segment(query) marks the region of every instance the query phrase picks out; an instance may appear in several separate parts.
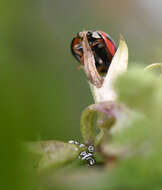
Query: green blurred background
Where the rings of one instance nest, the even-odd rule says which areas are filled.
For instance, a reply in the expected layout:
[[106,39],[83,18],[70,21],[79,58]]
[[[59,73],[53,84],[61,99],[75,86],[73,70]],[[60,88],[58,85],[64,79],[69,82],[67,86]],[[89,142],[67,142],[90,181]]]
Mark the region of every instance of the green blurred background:
[[[161,23],[162,14],[161,9],[162,5],[162,1],[158,0],[124,0],[120,1],[106,0],[23,0],[8,1],[4,0],[0,0],[0,90],[1,139],[0,137],[1,148],[1,172],[2,186],[6,189],[21,189],[23,184],[26,189],[28,189],[28,183],[27,178],[23,177],[22,172],[29,173],[21,167],[23,154],[16,153],[23,150],[18,141],[25,140],[46,140],[53,139],[66,141],[70,139],[81,140],[79,129],[79,123],[81,112],[85,107],[93,102],[85,75],[82,71],[76,71],[77,62],[72,56],[70,50],[70,44],[73,37],[76,33],[85,29],[102,30],[106,32],[118,43],[120,32],[125,38],[129,48],[129,57],[130,63],[136,62],[140,63],[149,64],[153,62],[161,62],[162,58],[161,50],[162,46],[162,21]],[[18,178],[22,180],[22,184],[17,181]]]
[[[31,0],[33,1],[18,0],[10,2],[1,0],[1,27],[0,34],[1,44],[0,59],[1,65],[6,64],[12,64],[13,69],[21,67],[26,72],[25,81],[29,82],[28,93],[25,100],[30,102],[30,98],[33,98],[40,103],[38,110],[31,109],[30,112],[33,118],[37,118],[36,122],[34,126],[38,126],[41,138],[46,139],[55,139],[66,140],[69,138],[79,138],[79,122],[81,110],[87,105],[93,102],[83,71],[76,71],[77,62],[72,56],[70,52],[70,46],[71,40],[76,33],[85,29],[100,29],[110,34],[118,45],[119,33],[123,34],[129,46],[129,52],[130,62],[141,62],[147,64],[154,62],[159,62],[162,58],[160,50],[161,48],[162,24],[160,21],[162,14],[160,8],[162,5],[161,1],[146,0],[142,1],[125,0],[121,1],[105,0],[96,1],[92,0],[86,1],[66,0]],[[16,77],[21,81],[25,78],[20,70]],[[37,111],[43,116],[39,118]]]

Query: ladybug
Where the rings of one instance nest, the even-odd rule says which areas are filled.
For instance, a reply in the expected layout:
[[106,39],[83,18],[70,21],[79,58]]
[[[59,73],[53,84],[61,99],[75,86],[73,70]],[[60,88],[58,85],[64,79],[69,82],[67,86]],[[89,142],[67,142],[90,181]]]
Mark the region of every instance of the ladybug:
[[[116,46],[114,42],[109,35],[102,31],[92,31],[90,30],[86,32],[87,39],[90,47],[93,53],[97,70],[100,75],[104,75],[106,74],[108,70],[113,57],[116,51]],[[83,65],[83,53],[82,40],[83,40],[82,36],[82,32],[78,32],[80,33],[77,33],[76,37],[74,37],[71,43],[71,50],[74,57],[80,62],[80,66]]]

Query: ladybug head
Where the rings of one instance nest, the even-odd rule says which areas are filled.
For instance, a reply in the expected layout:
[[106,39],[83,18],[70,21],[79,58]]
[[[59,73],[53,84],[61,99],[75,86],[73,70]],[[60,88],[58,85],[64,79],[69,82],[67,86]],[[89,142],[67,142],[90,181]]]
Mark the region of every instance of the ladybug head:
[[[90,47],[92,51],[94,56],[95,62],[96,67],[99,74],[104,75],[107,73],[109,67],[113,57],[116,51],[116,47],[114,42],[109,35],[104,32],[100,31],[90,31],[90,30],[86,32],[87,39]],[[80,32],[78,33],[77,33],[76,37],[73,38],[71,45],[71,50],[73,55],[80,63],[82,65],[84,64],[83,57],[83,48],[82,46],[83,34],[84,33]]]

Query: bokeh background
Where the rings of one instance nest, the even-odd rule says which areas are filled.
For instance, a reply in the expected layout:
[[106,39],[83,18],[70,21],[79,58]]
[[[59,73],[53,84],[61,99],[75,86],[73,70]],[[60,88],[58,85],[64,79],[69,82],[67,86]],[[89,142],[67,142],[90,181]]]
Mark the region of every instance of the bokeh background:
[[[124,0],[120,1],[108,0],[27,0],[20,0],[10,1],[0,0],[0,21],[1,25],[0,30],[0,111],[1,125],[0,142],[2,146],[1,153],[1,173],[2,179],[5,189],[18,189],[23,186],[27,189],[28,179],[22,176],[22,172],[27,173],[21,168],[23,154],[17,154],[21,149],[18,140],[46,140],[53,139],[66,141],[70,139],[81,140],[79,129],[79,124],[81,112],[85,107],[93,102],[85,75],[82,71],[76,71],[77,63],[72,56],[70,50],[70,43],[75,34],[80,31],[90,29],[95,30],[99,29],[108,33],[115,41],[118,44],[120,32],[125,38],[129,48],[129,59],[130,63],[148,64],[162,61],[162,21],[161,23],[162,13],[161,9],[162,5],[162,0]],[[18,183],[18,178],[22,180],[22,184]]]

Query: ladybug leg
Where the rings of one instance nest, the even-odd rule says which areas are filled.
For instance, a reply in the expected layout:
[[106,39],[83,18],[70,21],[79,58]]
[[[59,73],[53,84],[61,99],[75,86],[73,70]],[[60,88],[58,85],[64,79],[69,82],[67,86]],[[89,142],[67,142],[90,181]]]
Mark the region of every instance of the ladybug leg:
[[84,60],[83,53],[80,57],[80,63],[77,67],[77,68],[75,69],[80,70],[84,64]]
[[81,65],[84,65],[84,58],[83,53],[81,57],[80,56]]
[[95,41],[90,45],[93,46],[94,46],[100,43],[100,42],[101,41],[97,40]]
[[103,40],[102,39],[98,39],[94,41],[90,46],[92,48],[94,46],[98,45],[98,44],[102,46],[104,46]]
[[83,53],[79,50],[75,48],[74,50],[77,55],[81,57]]
[[76,68],[76,70],[80,70],[81,69],[83,65],[80,63]]

